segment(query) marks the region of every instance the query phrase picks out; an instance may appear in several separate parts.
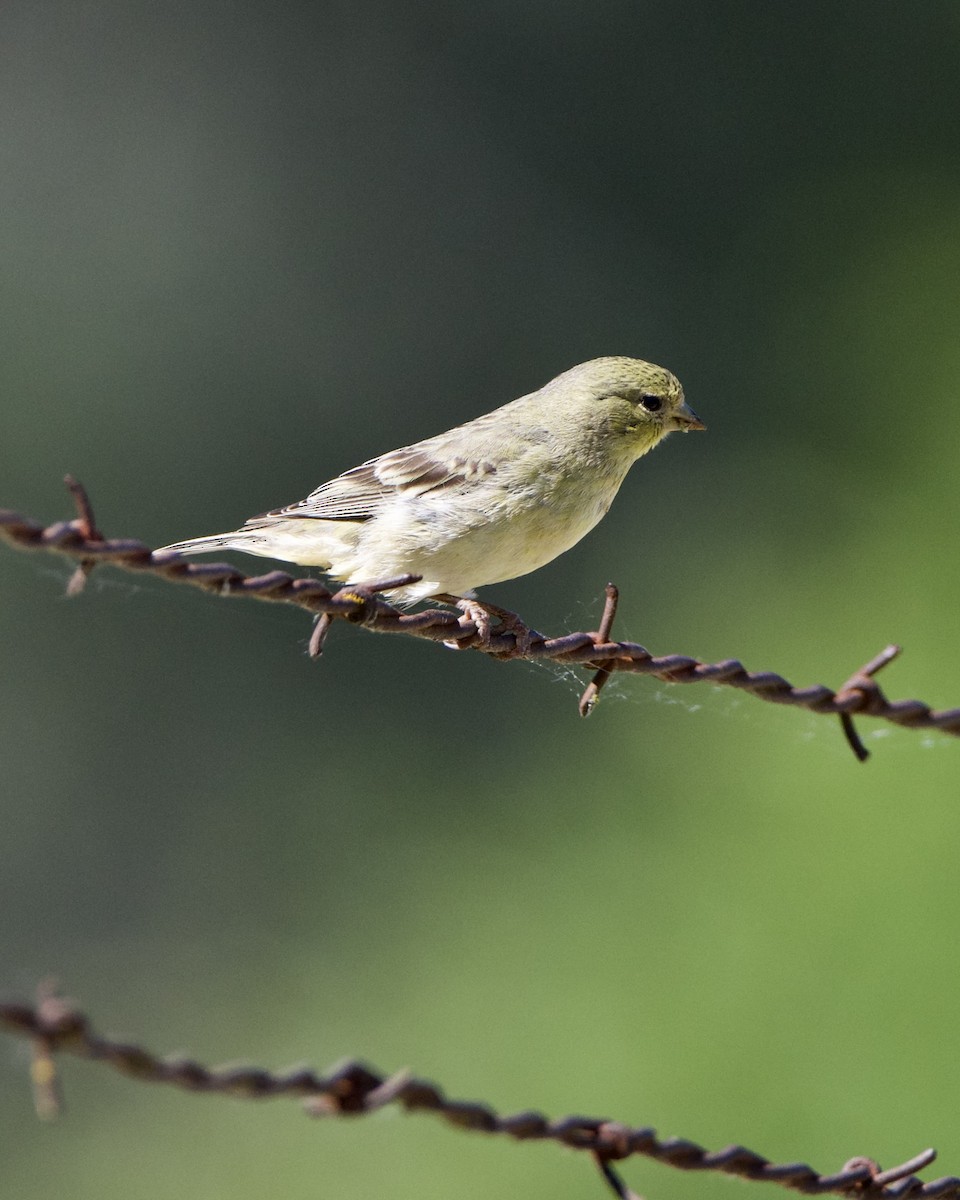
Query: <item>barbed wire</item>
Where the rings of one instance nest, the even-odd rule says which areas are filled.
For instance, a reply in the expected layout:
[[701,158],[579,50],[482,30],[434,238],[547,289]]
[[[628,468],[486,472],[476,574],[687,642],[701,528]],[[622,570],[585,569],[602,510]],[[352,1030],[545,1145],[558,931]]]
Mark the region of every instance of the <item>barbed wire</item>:
[[346,1061],[321,1074],[307,1067],[278,1072],[248,1066],[209,1067],[186,1057],[161,1057],[140,1045],[95,1033],[87,1017],[48,986],[41,987],[36,1004],[0,1002],[0,1026],[32,1043],[32,1075],[36,1112],[45,1120],[57,1116],[62,1106],[55,1056],[61,1052],[100,1062],[140,1081],[168,1084],[189,1091],[227,1095],[242,1099],[299,1098],[312,1116],[361,1116],[395,1103],[410,1112],[432,1112],[457,1128],[523,1140],[548,1140],[591,1154],[604,1180],[621,1200],[636,1200],[611,1163],[640,1155],[682,1170],[719,1172],[754,1181],[774,1183],[809,1195],[835,1194],[867,1200],[923,1200],[960,1198],[960,1178],[949,1176],[925,1182],[915,1174],[935,1161],[936,1151],[930,1148],[886,1172],[874,1160],[861,1156],[852,1158],[837,1172],[823,1175],[804,1163],[777,1164],[738,1144],[711,1151],[685,1138],[660,1138],[651,1127],[633,1127],[617,1121],[573,1115],[553,1120],[534,1109],[504,1116],[485,1103],[449,1099],[438,1085],[403,1071],[387,1076],[357,1060]]
[[853,716],[869,716],[910,729],[934,729],[951,736],[960,736],[960,707],[936,711],[920,700],[887,700],[874,676],[900,653],[900,646],[890,645],[848,678],[837,691],[821,684],[799,688],[775,672],[750,672],[735,658],[709,664],[682,654],[656,656],[637,643],[610,640],[618,596],[616,586],[607,584],[603,614],[598,629],[545,638],[507,610],[484,604],[499,622],[485,630],[468,616],[436,608],[410,614],[397,608],[376,593],[413,582],[419,577],[410,575],[332,591],[316,578],[295,578],[280,569],[252,577],[227,563],[195,563],[173,553],[157,555],[141,540],[105,538],[97,527],[87,494],[78,482],[66,476],[79,515],[45,526],[10,509],[0,509],[0,536],[16,547],[58,553],[79,562],[66,590],[71,596],[81,591],[93,567],[103,564],[193,586],[223,596],[240,596],[295,605],[311,613],[315,619],[309,654],[319,657],[332,621],[341,619],[379,633],[402,634],[480,651],[500,660],[550,661],[593,669],[595,674],[578,702],[582,717],[590,714],[611,674],[624,672],[652,676],[666,683],[709,683],[736,688],[766,702],[803,708],[810,712],[839,717],[846,739],[861,762],[869,755],[854,726]]

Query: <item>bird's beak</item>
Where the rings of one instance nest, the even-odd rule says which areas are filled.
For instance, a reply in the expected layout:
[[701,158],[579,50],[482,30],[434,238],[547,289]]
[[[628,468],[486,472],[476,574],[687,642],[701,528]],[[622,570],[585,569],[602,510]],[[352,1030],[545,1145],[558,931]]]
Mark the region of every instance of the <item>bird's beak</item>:
[[706,426],[684,401],[672,416],[676,427],[684,432],[699,430],[705,430]]

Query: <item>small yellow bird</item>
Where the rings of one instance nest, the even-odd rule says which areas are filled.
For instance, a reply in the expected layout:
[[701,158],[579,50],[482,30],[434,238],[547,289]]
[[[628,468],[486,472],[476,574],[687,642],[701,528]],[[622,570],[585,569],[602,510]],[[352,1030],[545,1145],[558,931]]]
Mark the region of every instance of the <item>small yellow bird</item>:
[[475,618],[483,609],[473,589],[533,572],[574,545],[604,517],[631,465],[670,432],[706,428],[685,402],[680,382],[665,368],[627,357],[602,357],[573,367],[534,392],[452,430],[374,458],[321,485],[304,500],[250,519],[239,530],[175,543],[155,553],[190,554],[229,549],[320,568],[338,580],[360,586],[415,573],[421,580],[386,594],[404,605],[430,598],[456,603]]

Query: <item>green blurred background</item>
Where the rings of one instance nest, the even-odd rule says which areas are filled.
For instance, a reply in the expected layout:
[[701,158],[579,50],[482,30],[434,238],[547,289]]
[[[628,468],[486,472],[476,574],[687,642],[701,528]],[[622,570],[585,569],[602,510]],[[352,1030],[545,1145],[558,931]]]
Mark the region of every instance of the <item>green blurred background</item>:
[[[704,2],[352,4],[6,0],[0,12],[2,395],[0,502],[47,521],[70,515],[62,473],[85,480],[105,532],[160,543],[230,527],[371,455],[474,416],[597,354],[642,355],[675,369],[709,434],[671,440],[632,474],[604,525],[547,570],[488,592],[550,634],[595,626],[606,579],[622,586],[621,638],[835,685],[892,639],[908,650],[882,681],[890,694],[960,705],[957,447],[960,440],[960,11],[955,4]],[[944,1156],[932,1173],[958,1173],[958,743],[862,723],[875,758],[857,765],[833,721],[761,704],[731,691],[615,680],[590,722],[575,715],[582,678],[337,626],[320,665],[304,656],[310,624],[300,612],[214,598],[104,569],[77,601],[63,599],[68,563],[0,546],[0,986],[19,996],[53,973],[105,1029],[209,1060],[327,1066],[346,1054],[436,1078],[456,1097],[616,1118],[719,1146],[731,1141],[830,1171],[858,1152],[890,1165],[932,1143]],[[4,1038],[0,1070],[0,1190],[5,1197],[136,1197],[601,1196],[587,1156],[468,1135],[391,1111],[361,1122],[311,1124],[288,1102],[257,1106],[152,1089],[67,1061],[68,1115],[51,1127],[32,1117],[22,1044]],[[726,1196],[736,1184],[632,1160],[623,1173],[652,1200]]]

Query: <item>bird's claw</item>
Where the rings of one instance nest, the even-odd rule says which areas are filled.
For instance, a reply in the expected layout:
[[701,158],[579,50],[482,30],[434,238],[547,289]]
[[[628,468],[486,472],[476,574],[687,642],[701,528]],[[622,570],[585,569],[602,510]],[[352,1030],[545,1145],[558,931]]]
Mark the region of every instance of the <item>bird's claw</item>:
[[[533,644],[545,640],[542,634],[526,625],[516,613],[492,604],[469,598],[457,598],[454,604],[476,628],[479,646],[483,648],[490,646],[494,633],[512,633],[515,641],[515,650],[511,656],[522,657],[528,655]],[[451,648],[462,648],[456,640],[443,643]],[[496,625],[492,624],[495,617]]]

